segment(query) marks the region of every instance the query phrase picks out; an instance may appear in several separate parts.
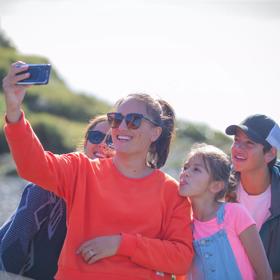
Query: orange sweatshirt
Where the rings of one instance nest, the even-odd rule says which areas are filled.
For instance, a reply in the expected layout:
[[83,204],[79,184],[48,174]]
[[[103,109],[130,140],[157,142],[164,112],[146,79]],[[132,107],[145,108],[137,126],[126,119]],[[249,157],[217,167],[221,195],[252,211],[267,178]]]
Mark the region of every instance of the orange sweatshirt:
[[[155,171],[147,177],[136,179],[127,178],[118,171],[111,159],[91,160],[79,153],[73,153],[61,155],[55,155],[49,152],[45,152],[24,115],[18,123],[5,125],[5,133],[20,176],[64,198],[67,206],[67,234],[59,261],[59,266],[56,279],[75,280],[89,280],[96,279],[109,280],[171,279],[171,273],[181,275],[186,273],[191,263],[193,254],[190,221],[190,206],[187,200],[178,196],[177,183],[174,179],[159,170]],[[106,258],[90,265],[84,262],[81,256],[75,253],[78,247],[84,242],[99,236],[118,234],[122,234],[121,244],[115,256]]]

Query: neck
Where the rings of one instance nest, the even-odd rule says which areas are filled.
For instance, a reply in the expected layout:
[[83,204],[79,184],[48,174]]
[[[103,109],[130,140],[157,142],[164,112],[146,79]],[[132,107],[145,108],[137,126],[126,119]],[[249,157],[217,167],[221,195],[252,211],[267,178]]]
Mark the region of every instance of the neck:
[[210,220],[216,216],[216,213],[218,209],[221,204],[220,202],[215,201],[213,197],[205,199],[197,198],[191,198],[192,207],[193,213],[194,218],[201,221],[206,221]]
[[132,178],[141,178],[146,176],[152,173],[153,169],[147,166],[146,163],[146,158],[139,158],[139,155],[132,156],[130,155],[128,156],[124,154],[117,154],[113,159],[113,161],[116,167],[121,173],[127,177]]
[[271,182],[271,176],[268,167],[265,167],[260,169],[248,172],[241,172],[240,176],[240,180],[243,187],[246,192],[251,195],[257,195],[263,193],[269,186]]

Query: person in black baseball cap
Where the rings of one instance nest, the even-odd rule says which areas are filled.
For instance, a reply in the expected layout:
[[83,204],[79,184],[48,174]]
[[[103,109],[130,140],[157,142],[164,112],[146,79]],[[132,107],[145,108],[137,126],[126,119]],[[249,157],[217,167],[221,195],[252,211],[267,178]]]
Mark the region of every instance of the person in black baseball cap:
[[250,139],[257,143],[263,144],[266,147],[274,147],[280,150],[280,128],[276,122],[272,119],[265,115],[257,114],[248,117],[242,122],[238,125],[231,125],[226,128],[226,134],[231,135],[236,135],[236,130],[239,129],[243,131]]
[[[232,173],[237,181],[235,192],[237,201],[244,205],[251,214],[255,220],[260,233],[269,262],[273,272],[273,279],[280,279],[280,163],[277,159],[277,152],[280,148],[280,127],[273,119],[265,115],[260,114],[256,114],[248,117],[239,124],[231,125],[227,127],[225,131],[227,135],[234,135],[234,140],[231,149],[231,156],[233,169]],[[235,196],[229,195],[229,200]]]

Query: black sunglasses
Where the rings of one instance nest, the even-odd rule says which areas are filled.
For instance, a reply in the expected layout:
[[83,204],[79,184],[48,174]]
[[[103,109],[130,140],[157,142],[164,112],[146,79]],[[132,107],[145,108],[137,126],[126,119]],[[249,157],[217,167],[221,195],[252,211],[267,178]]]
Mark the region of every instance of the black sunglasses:
[[111,113],[107,113],[107,117],[109,124],[111,127],[112,128],[118,128],[124,119],[125,119],[126,124],[129,129],[138,129],[140,126],[143,119],[144,119],[150,122],[154,125],[156,126],[160,126],[158,123],[146,117],[142,114],[138,113],[130,113],[126,115],[125,116],[120,113],[116,112],[109,112]]
[[105,142],[108,146],[112,146],[113,144],[111,135],[106,134],[100,131],[95,130],[91,130],[88,132],[87,139],[91,142],[89,143],[96,144],[100,144],[104,139],[105,137]]

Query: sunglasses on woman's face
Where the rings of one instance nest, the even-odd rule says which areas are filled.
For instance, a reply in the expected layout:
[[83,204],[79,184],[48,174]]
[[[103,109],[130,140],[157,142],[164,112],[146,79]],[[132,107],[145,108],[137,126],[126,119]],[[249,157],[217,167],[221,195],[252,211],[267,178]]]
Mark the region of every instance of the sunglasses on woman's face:
[[112,146],[113,144],[111,135],[106,134],[100,131],[94,130],[90,130],[88,133],[87,140],[88,140],[93,144],[100,144],[105,138],[105,142],[108,146]]
[[128,129],[138,129],[140,126],[143,119],[148,121],[156,126],[159,126],[159,124],[152,120],[146,117],[142,114],[138,113],[130,113],[126,115],[125,116],[120,113],[116,112],[110,112],[112,113],[107,113],[107,117],[109,124],[111,127],[112,128],[118,128],[124,119],[126,123]]

